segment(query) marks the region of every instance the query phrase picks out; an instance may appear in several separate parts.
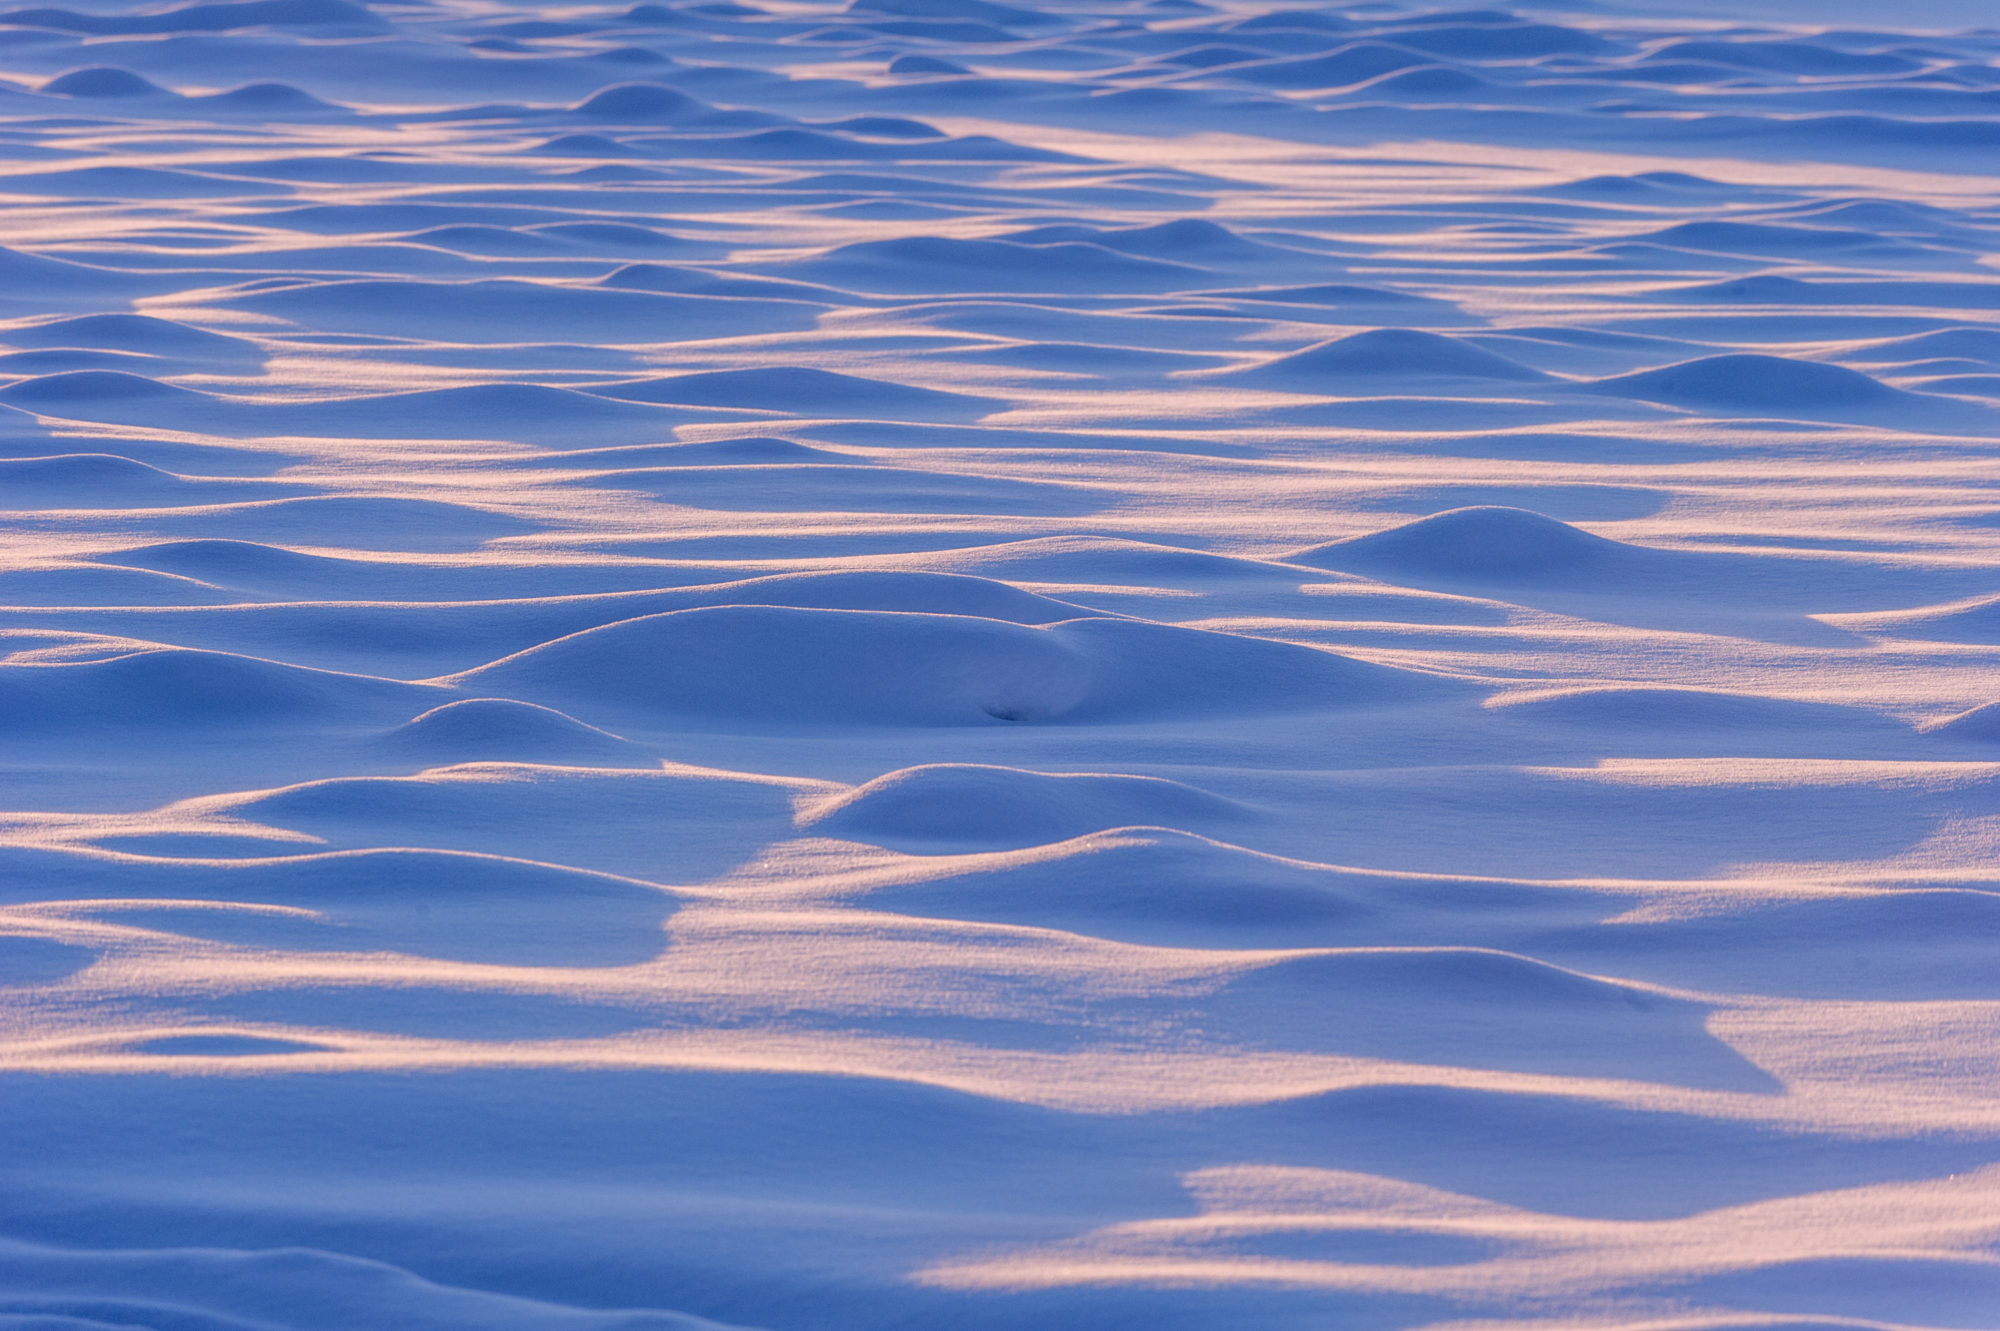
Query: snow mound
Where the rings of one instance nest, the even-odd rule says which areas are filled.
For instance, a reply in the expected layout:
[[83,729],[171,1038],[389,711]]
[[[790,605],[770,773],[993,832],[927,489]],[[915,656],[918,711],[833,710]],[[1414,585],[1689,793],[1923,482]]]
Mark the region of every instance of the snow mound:
[[893,75],[908,77],[933,76],[960,76],[969,75],[973,72],[963,65],[951,61],[929,56],[914,54],[907,54],[894,58],[887,67],[887,72]]
[[94,314],[7,329],[0,339],[17,346],[53,348],[103,348],[144,354],[233,359],[257,357],[261,354],[253,342],[169,320],[139,314]]
[[732,1331],[721,1323],[665,1311],[617,1311],[525,1298],[434,1282],[400,1266],[323,1249],[294,1245],[259,1250],[218,1245],[70,1249],[0,1239],[0,1318],[17,1331],[90,1331],[109,1326],[158,1326],[200,1331],[232,1331],[253,1326],[274,1331],[311,1331],[335,1317],[347,1325],[400,1326],[419,1331]]
[[655,720],[667,716],[755,725],[958,725],[1052,719],[1073,710],[1089,693],[1089,668],[1084,658],[1044,631],[971,616],[721,605],[629,620],[558,640],[470,672],[459,683],[566,702],[585,715],[620,715],[632,709]]
[[[1268,856],[1189,832],[1158,826],[1125,826],[1076,838],[1032,856],[1010,856],[996,864],[910,884],[895,884],[869,893],[866,905],[912,915],[1052,928],[1140,944],[1175,947],[1286,946],[1340,942],[1376,911],[1360,876]],[[1223,802],[1219,809],[1188,808],[1174,819],[1208,825],[1241,822],[1244,812]],[[1114,791],[1120,798],[1149,802],[1144,816],[1161,823],[1185,797],[1164,800],[1157,791]],[[866,829],[867,840],[887,836],[921,840],[937,835],[920,827],[907,831],[878,827]],[[1040,793],[1068,796],[1068,787],[1051,784]],[[1067,814],[1050,815],[1048,831],[1058,830]]]
[[1338,88],[1405,69],[1434,63],[1434,56],[1399,45],[1375,42],[1360,42],[1346,45],[1325,54],[1300,58],[1272,60],[1231,71],[1236,79],[1258,86],[1285,89]]
[[933,764],[897,770],[805,810],[798,819],[802,828],[818,834],[895,846],[1018,847],[1068,840],[1096,830],[1130,825],[1169,826],[1185,822],[1209,825],[1241,819],[1244,810],[1232,802],[1175,780],[1120,774],[1058,774],[972,764]]
[[62,943],[50,938],[0,934],[0,990],[57,983],[86,968],[96,960],[96,954],[89,948]]
[[1869,361],[1918,361],[1936,358],[1958,358],[2000,367],[2000,328],[1955,328],[1877,343],[1857,350],[1854,358]]
[[[1211,1031],[1275,1048],[1305,1048],[1418,1063],[1449,1059],[1463,1066],[1580,1076],[1641,1076],[1713,1090],[1770,1091],[1776,1083],[1706,1031],[1707,1006],[1653,992],[1640,985],[1597,978],[1521,955],[1484,948],[1368,948],[1304,957],[1254,969],[1232,983],[1204,1014]],[[1328,1022],[1328,1011],[1340,1012],[1339,1022]]]
[[117,455],[88,453],[0,460],[0,493],[6,493],[10,500],[17,500],[28,493],[101,501],[123,495],[171,492],[186,485],[185,477]]
[[336,582],[341,577],[336,561],[253,541],[212,538],[158,543],[101,556],[101,562],[117,566],[140,568],[243,590],[282,587],[294,588]]
[[[614,875],[485,855],[425,849],[379,849],[232,861],[155,859],[126,864],[53,852],[0,849],[0,865],[18,885],[6,897],[13,901],[42,899],[54,892],[119,901],[101,916],[185,936],[250,946],[325,952],[383,952],[504,966],[620,966],[646,961],[665,947],[659,925],[674,911],[675,899],[658,887]],[[215,902],[237,903],[240,909],[214,909]]]
[[698,100],[670,87],[648,83],[630,83],[617,85],[599,91],[574,107],[576,114],[597,119],[634,123],[680,122],[702,118],[712,113],[712,109]]
[[291,84],[279,82],[261,82],[188,100],[204,112],[226,112],[250,116],[277,118],[295,115],[315,116],[349,114],[345,108],[318,98]]
[[1489,701],[1488,706],[1507,716],[1538,724],[1554,724],[1620,731],[1711,731],[1725,733],[1774,730],[1813,733],[1857,727],[1903,729],[1885,717],[1857,708],[1834,704],[1692,688],[1603,687],[1504,695]]
[[1757,354],[1730,354],[1700,358],[1679,364],[1598,381],[1593,387],[1602,393],[1693,408],[1814,416],[1833,409],[1892,409],[1915,400],[1862,373],[1839,366]]
[[0,604],[16,607],[72,607],[90,604],[141,606],[224,603],[235,598],[225,589],[196,579],[136,569],[112,568],[87,564],[63,564],[0,571]]
[[644,761],[642,751],[619,736],[585,724],[556,710],[509,699],[464,699],[432,708],[382,736],[378,743],[384,749],[431,763],[461,763],[479,761]]
[[1327,341],[1226,375],[1229,381],[1288,391],[1312,392],[1325,387],[1348,392],[1410,380],[1478,380],[1512,383],[1546,382],[1547,374],[1453,337],[1414,329],[1382,328]]
[[992,400],[803,367],[773,367],[698,373],[607,386],[596,391],[617,399],[668,404],[725,406],[787,412],[796,415],[883,413],[900,419],[942,415],[953,418],[979,415],[999,405]]
[[590,343],[649,342],[670,330],[679,339],[804,329],[813,326],[818,311],[804,303],[700,297],[496,279],[456,282],[356,279],[315,282],[222,295],[217,303],[326,330],[378,335],[385,333],[479,343],[511,343],[527,334],[543,340],[569,339]]
[[98,66],[73,70],[50,80],[41,87],[44,94],[82,99],[102,99],[109,100],[148,97],[172,97],[171,93],[132,71],[117,67]]
[[93,660],[0,665],[0,707],[23,732],[60,734],[88,723],[163,730],[198,731],[221,727],[291,728],[326,724],[409,697],[413,687],[386,680],[316,670],[224,652],[158,648],[125,652]]
[[1925,733],[1986,743],[2000,743],[2000,703],[1988,703],[1922,726]]
[[974,617],[1026,625],[1048,625],[1089,613],[1067,602],[1023,590],[994,579],[958,574],[886,570],[858,570],[778,575],[688,589],[681,595],[698,605],[766,605],[802,608],[897,612]]
[[1165,291],[1202,285],[1207,269],[1115,252],[1098,245],[1071,242],[1045,245],[938,237],[909,237],[895,240],[865,241],[838,247],[821,256],[784,266],[801,277],[855,290],[888,293],[933,292],[968,292]]
[[1123,253],[1196,265],[1220,262],[1257,262],[1295,257],[1281,249],[1245,239],[1221,224],[1197,218],[1186,218],[1150,226],[1110,229],[1075,224],[1046,226],[1026,231],[1010,233],[997,239],[1010,243],[1040,246],[1067,243],[1092,244]]
[[1767,257],[1811,257],[1878,248],[1882,239],[1865,231],[1725,221],[1699,221],[1680,224],[1630,239],[1664,246],[1699,251]]
[[1475,506],[1438,513],[1381,532],[1315,547],[1292,556],[1290,561],[1317,567],[1474,580],[1527,581],[1571,578],[1613,565],[1633,549],[1532,511],[1502,506]]
[[179,388],[147,376],[117,371],[77,371],[25,379],[0,390],[0,400],[41,414],[66,415],[73,413],[83,419],[103,419],[102,408],[130,404],[151,406],[163,403],[202,404],[209,400],[205,394]]
[[[85,302],[97,303],[113,292],[126,293],[146,287],[148,281],[133,274],[0,248],[0,298],[21,305],[32,303],[31,313],[44,316],[52,307],[59,308]],[[4,340],[11,341],[18,329],[9,331]]]
[[303,1041],[231,1034],[189,1034],[160,1037],[135,1043],[129,1046],[134,1052],[157,1055],[188,1057],[250,1057],[330,1050],[331,1046]]
[[637,468],[754,466],[805,464],[850,464],[848,456],[772,436],[742,436],[733,438],[682,443],[630,445],[540,453],[521,461],[521,465],[555,468],[605,467],[626,470]]
[[1870,632],[1903,639],[1988,645],[2000,643],[2000,596],[1987,595],[1966,600],[1893,612],[1840,617],[1838,622]]
[[657,723],[668,718],[752,727],[957,726],[1072,721],[1120,721],[1198,712],[1213,715],[1403,704],[1434,699],[1451,689],[1435,679],[1286,643],[1126,620],[1080,619],[1038,628],[968,615],[741,605],[727,605],[646,616],[571,635],[440,682],[529,696],[586,716],[638,715]]

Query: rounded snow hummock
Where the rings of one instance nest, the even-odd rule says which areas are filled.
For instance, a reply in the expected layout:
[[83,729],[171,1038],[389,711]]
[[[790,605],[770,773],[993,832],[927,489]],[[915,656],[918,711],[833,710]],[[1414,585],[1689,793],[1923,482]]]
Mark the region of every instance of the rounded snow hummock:
[[288,728],[326,724],[423,690],[393,680],[314,669],[227,652],[149,646],[89,661],[0,665],[0,712],[10,716],[10,726],[24,733],[66,734],[78,727],[167,728],[207,731],[222,727]]
[[555,709],[509,699],[475,698],[443,704],[419,715],[379,738],[380,746],[428,763],[460,763],[472,761],[558,761],[624,763],[648,761],[642,750],[621,737],[579,721]]
[[647,83],[618,84],[601,90],[573,108],[577,114],[610,120],[639,121],[661,121],[690,119],[707,114],[713,109],[702,102],[675,89],[663,85]]
[[171,97],[175,95],[133,72],[119,67],[99,66],[78,69],[62,74],[42,85],[40,91],[45,94],[84,99],[117,99],[143,97]]
[[[921,917],[970,920],[1067,931],[1142,945],[1209,948],[1225,946],[1324,946],[1349,941],[1357,925],[1375,915],[1374,895],[1406,886],[1393,876],[1376,876],[1269,856],[1195,833],[1158,825],[1114,826],[942,876],[880,887],[867,894],[866,906]],[[1155,799],[1151,811],[1156,820],[1174,815],[1168,800]],[[1202,810],[1189,810],[1188,820],[1211,821]],[[1230,817],[1240,817],[1242,809],[1224,807]]]
[[800,826],[818,834],[870,842],[1019,847],[1067,840],[1091,832],[1122,826],[1175,827],[1184,822],[1210,823],[1240,819],[1244,810],[1231,801],[1177,781],[1137,775],[1088,773],[1060,774],[974,764],[932,764],[892,771],[802,813]]
[[971,725],[1055,718],[1075,708],[1090,691],[1090,666],[1080,655],[1043,630],[970,616],[743,605],[728,605],[669,612],[620,622],[568,636],[468,672],[464,684],[543,698],[596,718],[723,720],[756,726]]
[[1291,562],[1326,568],[1451,577],[1473,580],[1527,580],[1567,577],[1599,569],[1637,550],[1532,511],[1504,506],[1474,506],[1437,513],[1387,530],[1315,547],[1292,556]]
[[1669,366],[1598,381],[1594,391],[1671,405],[1813,415],[1829,409],[1882,407],[1918,401],[1859,372],[1836,365],[1758,354],[1731,354],[1701,358]]
[[729,604],[644,616],[576,633],[437,682],[537,699],[616,728],[674,720],[748,727],[959,726],[1061,722],[1094,723],[1398,705],[1435,700],[1455,691],[1447,681],[1292,643],[1125,619],[1079,618],[1039,627],[956,613]]
[[1283,391],[1310,392],[1323,385],[1338,386],[1345,391],[1400,379],[1449,379],[1523,383],[1548,382],[1549,375],[1456,338],[1409,328],[1381,328],[1320,343],[1226,375],[1229,380]]

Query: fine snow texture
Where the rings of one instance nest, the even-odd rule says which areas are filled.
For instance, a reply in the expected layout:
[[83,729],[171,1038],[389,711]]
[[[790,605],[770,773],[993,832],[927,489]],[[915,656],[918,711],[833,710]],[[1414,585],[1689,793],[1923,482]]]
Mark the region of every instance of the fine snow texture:
[[1995,1331],[2000,1317],[2000,51],[1992,0],[1610,0],[1496,8],[1223,0],[626,0],[557,6],[446,0],[99,0],[0,12],[0,1318],[5,1331],[1131,1331]]

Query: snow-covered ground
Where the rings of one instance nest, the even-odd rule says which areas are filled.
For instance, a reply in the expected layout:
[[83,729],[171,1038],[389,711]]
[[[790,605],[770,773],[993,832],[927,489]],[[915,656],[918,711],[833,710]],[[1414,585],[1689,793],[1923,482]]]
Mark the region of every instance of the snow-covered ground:
[[1203,0],[776,0],[545,6],[462,0],[231,0],[172,8],[92,1],[0,14],[0,1193],[0,1326],[10,1331],[455,1331],[1570,1328],[1579,1331],[2000,1327],[2000,32],[1991,0],[1627,0],[1457,12]]

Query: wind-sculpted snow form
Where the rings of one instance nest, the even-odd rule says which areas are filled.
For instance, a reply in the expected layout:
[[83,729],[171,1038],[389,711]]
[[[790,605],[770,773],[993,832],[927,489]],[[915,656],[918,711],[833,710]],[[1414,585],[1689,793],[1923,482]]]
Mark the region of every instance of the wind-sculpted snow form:
[[1231,0],[653,0],[555,6],[331,0],[100,0],[0,11],[0,1327],[24,1331],[877,1331],[888,1328],[1703,1331],[2000,1329],[2000,145],[2000,38],[1990,0],[1621,0],[1494,9]]

